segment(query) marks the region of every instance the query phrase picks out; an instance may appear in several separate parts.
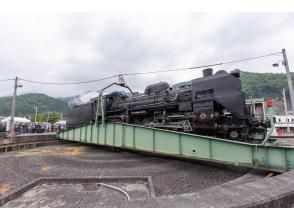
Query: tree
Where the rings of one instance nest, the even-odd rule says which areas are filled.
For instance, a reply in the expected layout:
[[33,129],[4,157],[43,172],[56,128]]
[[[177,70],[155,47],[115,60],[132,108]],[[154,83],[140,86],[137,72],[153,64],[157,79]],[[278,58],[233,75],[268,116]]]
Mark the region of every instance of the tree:
[[62,115],[60,113],[56,112],[46,112],[44,113],[38,114],[37,117],[37,122],[47,122],[47,119],[49,123],[54,123],[62,119]]

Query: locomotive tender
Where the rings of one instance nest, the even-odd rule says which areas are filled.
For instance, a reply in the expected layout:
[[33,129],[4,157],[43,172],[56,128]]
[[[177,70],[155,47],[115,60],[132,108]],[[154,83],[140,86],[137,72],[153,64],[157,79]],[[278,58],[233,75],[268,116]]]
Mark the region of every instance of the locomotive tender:
[[[241,89],[240,70],[235,70],[230,73],[223,70],[217,71],[214,75],[212,68],[203,70],[203,77],[192,80],[192,84],[187,86],[174,89],[169,86],[167,82],[161,82],[147,86],[143,95],[136,94],[128,95],[122,92],[113,92],[103,97],[103,110],[107,121],[128,123],[157,128],[174,130],[218,137],[231,139],[240,141],[259,142],[264,139],[267,130],[265,122],[256,120],[251,110],[251,106],[245,104],[245,95]],[[98,97],[85,104],[74,106],[69,114],[67,123],[68,127],[75,127],[95,121],[96,117]]]

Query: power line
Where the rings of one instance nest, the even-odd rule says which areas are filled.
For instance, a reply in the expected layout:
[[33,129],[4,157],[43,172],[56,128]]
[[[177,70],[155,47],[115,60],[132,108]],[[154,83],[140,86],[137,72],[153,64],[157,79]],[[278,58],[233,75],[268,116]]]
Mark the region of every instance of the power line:
[[7,81],[11,81],[15,79],[0,79],[1,82]]
[[226,62],[222,62],[209,65],[196,66],[192,67],[182,68],[175,69],[163,70],[154,71],[146,72],[141,72],[133,73],[121,74],[124,75],[136,75],[147,74],[151,74],[165,72],[169,72],[185,70],[189,70],[203,68],[217,66],[228,64],[236,63],[241,62],[252,60],[259,59],[275,55],[280,54],[282,53],[280,52],[275,52],[277,53],[273,53],[260,56],[253,57],[237,60],[230,61]]
[[224,64],[228,64],[242,62],[252,60],[259,59],[267,57],[276,55],[281,54],[283,53],[281,52],[278,52],[274,53],[265,55],[259,56],[248,58],[237,60],[235,60],[227,62],[221,63]]
[[[126,73],[113,75],[109,77],[102,78],[93,80],[78,82],[42,82],[19,78],[19,80],[25,81],[26,82],[38,84],[55,85],[70,85],[85,84],[102,81],[105,80],[114,78],[119,76],[120,75],[126,76],[139,75],[152,74],[168,72],[182,71],[189,70],[204,68],[229,64],[242,62],[259,59],[267,57],[277,55],[282,53],[280,52],[276,52],[274,53],[268,54],[260,56],[251,57],[243,59],[229,61],[225,62],[221,62],[213,64],[197,66],[181,68],[172,69],[160,70],[144,72],[142,72]],[[15,80],[13,79],[6,79],[9,80]],[[4,80],[0,80],[1,81],[6,81]]]
[[221,63],[215,63],[217,64],[205,65],[192,67],[182,68],[173,69],[161,70],[145,72],[138,72],[132,73],[120,74],[126,76],[135,75],[152,74],[156,73],[169,72],[179,71],[188,70],[203,68],[215,66],[222,65]]
[[39,84],[56,85],[68,85],[85,84],[90,83],[97,82],[113,78],[117,77],[119,74],[118,75],[114,75],[112,76],[99,79],[92,80],[79,82],[44,82],[29,80],[21,78],[19,79],[26,82],[27,82]]

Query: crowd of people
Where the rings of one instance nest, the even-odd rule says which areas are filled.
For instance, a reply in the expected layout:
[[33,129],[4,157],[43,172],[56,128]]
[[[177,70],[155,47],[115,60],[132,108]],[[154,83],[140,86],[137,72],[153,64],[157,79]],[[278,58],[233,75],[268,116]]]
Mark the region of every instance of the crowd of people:
[[[57,125],[48,123],[36,123],[32,122],[34,123],[15,123],[14,131],[17,133],[21,134],[36,133],[54,132],[64,130],[65,128],[65,127],[61,125]],[[7,132],[8,130],[7,126],[7,122],[0,122],[0,132]]]

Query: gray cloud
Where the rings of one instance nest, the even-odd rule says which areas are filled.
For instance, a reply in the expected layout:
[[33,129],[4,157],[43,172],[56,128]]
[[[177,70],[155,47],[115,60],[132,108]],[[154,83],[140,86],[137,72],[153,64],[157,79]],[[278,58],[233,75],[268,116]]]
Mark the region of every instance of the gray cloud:
[[[223,14],[203,13],[181,14],[106,14],[84,13],[67,13],[63,14],[40,14],[0,15],[0,48],[0,79],[18,77],[42,81],[83,81],[105,77],[115,74],[122,73],[151,71],[159,69],[174,68],[214,63],[229,60],[256,56],[277,51],[286,48],[288,52],[290,67],[294,70],[294,46],[292,42],[293,37],[294,13],[241,13]],[[20,91],[21,93],[32,92],[40,92],[55,96],[68,96],[78,94],[90,90],[98,90],[113,80],[103,82],[74,86],[49,86],[37,85],[23,82],[24,86]],[[127,83],[136,90],[143,90],[146,85],[159,81],[167,81],[171,83],[175,83],[199,77],[201,70],[183,71],[155,75],[126,77]],[[223,68],[228,70],[236,68],[252,71],[284,72],[282,67],[275,69],[270,65],[280,57],[272,57],[260,60],[223,66],[215,69]],[[12,93],[12,83],[0,82],[0,95],[8,95]]]

